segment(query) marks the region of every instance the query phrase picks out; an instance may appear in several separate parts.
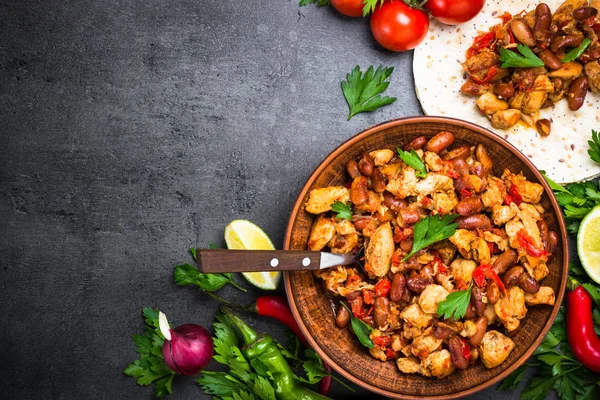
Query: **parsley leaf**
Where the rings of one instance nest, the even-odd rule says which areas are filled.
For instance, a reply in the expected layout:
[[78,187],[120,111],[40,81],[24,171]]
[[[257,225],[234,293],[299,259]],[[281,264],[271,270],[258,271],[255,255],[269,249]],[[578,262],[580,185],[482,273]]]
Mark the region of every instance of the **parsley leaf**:
[[352,210],[350,206],[342,202],[338,201],[330,205],[332,211],[336,213],[337,213],[337,218],[342,219],[346,219],[350,220],[352,217]]
[[349,311],[351,318],[351,327],[353,331],[359,340],[362,345],[370,349],[374,348],[374,344],[371,340],[369,336],[373,329],[363,321],[355,317],[352,312],[345,303],[341,302],[342,306],[343,306]]
[[341,82],[343,92],[349,107],[349,113],[348,120],[358,113],[373,111],[383,106],[393,103],[396,98],[386,96],[382,97],[379,94],[386,90],[390,82],[385,81],[393,73],[394,67],[385,68],[380,66],[375,70],[371,65],[363,75],[357,64],[352,71],[346,75],[347,81]]
[[405,261],[418,251],[432,244],[448,238],[454,234],[458,226],[458,223],[451,223],[460,215],[456,214],[447,214],[442,216],[438,215],[429,215],[415,224],[414,228],[413,245],[410,253],[403,258],[403,261]]
[[498,387],[498,390],[513,390],[517,388],[523,377],[525,371],[529,365],[525,364],[518,368],[506,378],[502,382]]
[[517,49],[520,54],[506,49],[500,46],[500,60],[502,63],[501,67],[504,68],[514,67],[517,68],[523,68],[540,67],[544,66],[544,62],[538,57],[534,54],[530,48],[524,45],[521,44],[517,45]]
[[315,4],[320,7],[327,6],[330,4],[329,0],[300,0],[299,2],[299,6],[306,6],[311,4]]
[[[176,284],[180,286],[197,285],[202,291],[211,292],[217,291],[227,284],[230,284],[235,287],[240,291],[247,292],[247,290],[235,283],[232,273],[212,274],[203,274],[194,266],[186,263],[175,266],[174,275]],[[189,248],[194,260],[197,260],[196,248]],[[210,248],[212,249],[219,248],[211,243]]]
[[438,303],[437,314],[445,319],[451,318],[458,319],[463,318],[470,303],[472,284],[470,284],[467,290],[456,291],[449,294],[446,299]]
[[589,38],[585,38],[582,42],[578,47],[572,49],[568,52],[566,54],[561,61],[564,63],[570,62],[575,60],[579,58],[591,43],[591,41]]
[[133,339],[140,357],[127,367],[124,371],[126,375],[136,378],[138,384],[145,386],[154,383],[156,395],[161,398],[172,393],[172,381],[175,373],[167,367],[162,356],[162,349],[164,338],[160,332],[158,322],[158,310],[149,308],[144,308],[143,313],[146,323],[146,331],[144,335],[134,335]]
[[363,0],[363,17],[367,16],[369,14],[373,13],[378,5],[380,6],[383,5],[383,4],[385,0]]
[[599,138],[600,132],[598,131],[592,130],[592,140],[587,142],[589,143],[590,149],[588,152],[589,155],[592,160],[598,163],[600,163],[600,136]]
[[397,152],[400,158],[408,165],[417,171],[416,177],[424,178],[427,174],[426,168],[424,163],[414,149],[411,149],[409,153],[409,151],[405,151],[397,147]]

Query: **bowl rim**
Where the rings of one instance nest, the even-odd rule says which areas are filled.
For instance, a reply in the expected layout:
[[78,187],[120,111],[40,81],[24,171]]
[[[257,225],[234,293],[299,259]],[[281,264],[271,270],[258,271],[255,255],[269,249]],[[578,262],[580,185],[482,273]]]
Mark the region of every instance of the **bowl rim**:
[[374,125],[360,132],[342,143],[337,147],[324,159],[320,163],[307,180],[297,197],[289,218],[284,237],[284,249],[289,250],[294,222],[303,205],[303,200],[312,184],[334,158],[366,137],[384,129],[417,123],[443,123],[450,124],[477,132],[506,147],[526,164],[542,185],[545,192],[548,196],[557,219],[560,232],[563,255],[562,265],[564,271],[554,306],[548,319],[539,336],[528,350],[508,368],[493,378],[479,385],[458,392],[441,395],[427,396],[428,395],[415,396],[392,392],[375,386],[361,380],[348,372],[330,358],[317,344],[301,317],[293,296],[288,272],[284,272],[284,284],[287,298],[295,320],[312,348],[320,355],[324,362],[331,366],[334,370],[354,384],[377,394],[397,399],[413,400],[420,399],[455,399],[470,395],[485,389],[497,383],[513,372],[528,360],[544,339],[552,326],[560,308],[566,289],[568,275],[569,253],[568,236],[564,219],[561,211],[553,192],[541,173],[523,153],[503,138],[487,129],[473,123],[455,118],[436,116],[415,116],[390,120]]

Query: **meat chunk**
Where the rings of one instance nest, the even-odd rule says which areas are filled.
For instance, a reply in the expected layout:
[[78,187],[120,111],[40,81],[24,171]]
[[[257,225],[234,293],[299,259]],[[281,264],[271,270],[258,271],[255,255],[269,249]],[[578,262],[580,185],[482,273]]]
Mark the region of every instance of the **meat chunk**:
[[320,215],[317,219],[312,225],[308,243],[307,245],[309,250],[316,251],[322,250],[333,237],[335,233],[336,228],[336,224],[333,218]]
[[479,348],[481,354],[481,358],[484,364],[488,369],[496,367],[505,361],[514,347],[515,345],[513,341],[499,332],[494,330],[490,330],[485,333]]
[[509,107],[508,102],[499,99],[495,94],[488,92],[480,96],[476,101],[477,106],[479,107],[480,111],[486,115],[492,115],[498,111],[507,110]]
[[525,303],[530,306],[543,304],[547,305],[554,306],[555,302],[555,295],[554,291],[551,287],[547,286],[541,286],[538,292],[534,294],[529,293],[525,293]]
[[444,301],[449,294],[449,292],[440,285],[431,284],[433,285],[428,285],[425,289],[420,295],[418,302],[424,312],[432,314],[436,314],[437,312],[439,302]]
[[[488,49],[482,51],[466,60],[462,65],[463,69],[470,75],[475,75],[481,71],[487,72],[490,67],[500,64],[500,60],[499,55]],[[484,77],[487,74],[483,74]]]
[[381,166],[385,165],[393,158],[395,154],[392,150],[388,149],[379,149],[381,150],[377,150],[369,152],[369,154],[372,158],[375,166]]
[[426,358],[440,347],[442,343],[442,340],[436,338],[432,335],[422,335],[415,338],[414,339],[411,347],[413,355],[422,359]]
[[305,207],[307,212],[314,214],[320,214],[331,210],[331,204],[337,202],[348,203],[350,200],[349,191],[346,187],[340,186],[329,186],[331,187],[319,188],[311,190],[308,200]]
[[516,216],[519,210],[519,209],[513,202],[510,206],[501,205],[497,205],[493,207],[491,213],[493,223],[498,226],[502,226]]
[[532,114],[540,110],[542,106],[546,100],[548,96],[548,92],[534,91],[536,90],[525,93],[521,107],[522,114]]
[[543,192],[543,188],[540,184],[528,181],[520,172],[518,176],[514,174],[509,170],[505,169],[502,176],[507,186],[514,185],[524,201],[528,203],[536,203],[540,202]]
[[370,238],[369,242],[365,250],[365,264],[364,268],[371,278],[376,277],[384,277],[388,272],[391,265],[391,259],[395,249],[392,230],[389,223],[385,223],[377,228],[374,233]]
[[462,290],[466,289],[472,280],[473,273],[477,266],[477,263],[471,260],[461,259],[463,258],[457,258],[451,263],[450,268],[451,272],[453,276],[458,289]]
[[340,266],[338,267],[315,271],[315,275],[324,281],[327,290],[333,293],[337,293],[337,289],[344,284],[348,277],[348,268]]
[[435,318],[434,314],[429,314],[425,313],[417,303],[414,303],[405,308],[400,314],[400,317],[406,322],[417,328],[425,328],[432,325]]
[[402,373],[411,374],[417,373],[421,374],[425,376],[431,376],[430,372],[425,368],[421,364],[420,359],[410,356],[412,357],[401,358],[397,358],[396,363],[398,368]]
[[473,232],[465,229],[457,229],[453,235],[448,239],[453,243],[464,258],[473,260],[479,264],[483,263],[487,264],[490,262],[491,256],[489,248],[486,241],[482,238],[478,236]]
[[494,128],[501,129],[508,129],[515,125],[519,120],[521,116],[521,111],[514,109],[498,110],[492,115],[491,119],[491,123]]
[[402,199],[407,197],[416,195],[416,185],[418,181],[416,174],[416,170],[410,167],[403,167],[396,178],[389,181],[387,187],[386,185],[386,190],[393,194],[397,197]]
[[548,73],[548,77],[553,78],[560,78],[566,81],[569,81],[581,75],[583,71],[582,65],[577,62],[574,61],[570,62],[564,63],[560,69],[552,71]]
[[591,90],[596,93],[600,93],[600,61],[593,61],[586,63],[585,68],[585,76],[586,74],[588,84]]
[[358,234],[353,224],[348,220],[343,220],[336,223],[335,230],[336,232],[329,242],[328,244],[330,248],[332,253],[348,253],[352,251],[358,244],[359,240]]
[[456,206],[460,202],[454,190],[451,191],[439,193],[435,193],[431,195],[431,201],[427,204],[426,208],[437,211],[438,213],[445,214],[451,212]]
[[443,350],[436,351],[428,355],[421,363],[425,369],[430,371],[431,376],[438,377],[436,378],[441,379],[451,374],[455,371],[455,367],[451,359],[451,355],[449,351],[445,349],[441,349]]
[[473,79],[468,79],[460,88],[461,93],[470,96],[480,96],[485,93],[492,90],[491,84],[487,83],[478,83],[472,80]]
[[517,286],[513,286],[505,293],[501,294],[499,301],[494,306],[495,313],[502,322],[508,331],[512,331],[518,328],[520,324],[520,320],[524,318],[527,312],[527,308],[525,306],[524,291]]
[[453,181],[451,177],[437,173],[428,173],[426,177],[417,183],[415,189],[417,194],[422,195],[427,195],[442,192],[446,192],[454,190]]
[[483,191],[482,200],[485,208],[489,210],[494,206],[503,204],[504,198],[506,194],[506,190],[504,182],[500,179],[495,177],[488,177],[488,183],[484,192]]

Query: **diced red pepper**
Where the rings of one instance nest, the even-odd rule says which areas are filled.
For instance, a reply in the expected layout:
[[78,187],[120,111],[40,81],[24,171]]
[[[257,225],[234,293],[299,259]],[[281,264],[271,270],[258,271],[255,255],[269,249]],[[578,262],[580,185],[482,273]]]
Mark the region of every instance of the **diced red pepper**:
[[391,259],[392,266],[399,266],[402,262],[402,260],[405,254],[400,248],[397,248],[394,252]]
[[517,187],[514,185],[512,185],[509,190],[509,195],[513,198],[515,203],[518,205],[520,205],[523,201],[521,194],[518,191]]
[[386,358],[389,360],[398,358],[398,354],[392,348],[388,347],[385,351]]
[[466,57],[468,59],[477,54],[482,50],[491,46],[496,39],[496,35],[495,30],[487,33],[483,33],[479,35],[475,38],[472,46],[467,50]]
[[362,294],[364,301],[364,303],[370,305],[374,304],[375,297],[375,293],[371,290],[365,289],[362,290]]
[[551,255],[551,253],[546,252],[545,249],[537,247],[533,237],[528,234],[525,230],[526,229],[522,229],[517,232],[517,238],[520,246],[525,249],[525,250],[530,256],[537,257],[542,257]]
[[472,192],[468,190],[463,188],[462,190],[461,188],[460,195],[461,199],[467,198],[471,196],[472,196]]
[[394,230],[393,240],[395,243],[399,243],[403,241],[406,238],[403,232],[403,229],[399,227],[395,227]]
[[373,339],[373,343],[378,346],[382,348],[384,348],[390,345],[391,343],[391,338],[388,336],[378,336]]
[[470,78],[477,83],[481,84],[485,84],[491,82],[498,72],[498,68],[495,66],[491,66],[488,70],[487,74],[486,74],[485,78],[481,79],[478,78],[472,75],[471,74]]
[[356,275],[350,275],[347,279],[345,285],[345,287],[349,287],[357,283],[361,280],[360,276]]
[[486,284],[486,270],[492,267],[488,264],[481,264],[474,270],[473,275],[473,280],[475,281],[476,285],[480,287],[484,287]]
[[465,359],[470,360],[472,356],[472,353],[468,344],[467,340],[464,338],[459,338],[461,339],[462,349],[462,353],[465,358]]
[[377,297],[388,297],[391,287],[391,283],[389,279],[385,278],[382,278],[375,286],[375,293]]
[[361,301],[349,301],[353,315],[357,318],[362,318],[366,315],[363,306],[363,302]]
[[501,252],[498,247],[496,243],[492,242],[486,242],[490,251],[490,254],[493,255],[498,254]]
[[443,264],[442,260],[438,257],[434,257],[434,262],[437,264],[438,270],[440,273],[444,273],[448,272],[448,271],[447,267]]

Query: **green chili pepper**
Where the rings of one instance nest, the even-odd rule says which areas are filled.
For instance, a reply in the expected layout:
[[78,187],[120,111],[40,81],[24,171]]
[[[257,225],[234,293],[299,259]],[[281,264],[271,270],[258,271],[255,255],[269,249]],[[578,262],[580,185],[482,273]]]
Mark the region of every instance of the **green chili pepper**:
[[579,58],[591,43],[591,39],[587,38],[583,40],[583,41],[578,47],[574,48],[568,52],[567,52],[565,56],[561,61],[564,63],[573,61]]
[[318,394],[301,385],[295,378],[295,375],[271,336],[264,334],[259,335],[239,317],[231,312],[228,308],[222,306],[222,310],[229,320],[238,330],[245,344],[242,350],[244,356],[250,362],[257,358],[268,370],[272,374],[274,387],[276,396],[279,400],[326,400],[329,398]]

